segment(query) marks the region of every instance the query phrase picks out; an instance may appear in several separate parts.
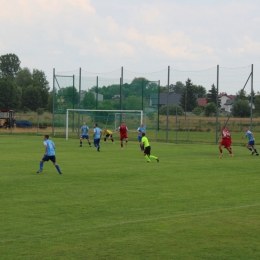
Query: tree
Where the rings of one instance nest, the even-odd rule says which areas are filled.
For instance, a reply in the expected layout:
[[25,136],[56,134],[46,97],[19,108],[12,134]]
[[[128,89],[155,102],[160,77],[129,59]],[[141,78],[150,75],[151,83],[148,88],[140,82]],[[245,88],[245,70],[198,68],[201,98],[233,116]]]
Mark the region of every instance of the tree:
[[32,75],[29,69],[25,67],[26,68],[21,69],[17,74],[15,80],[16,84],[22,88],[26,87],[33,84],[32,77]]
[[142,105],[142,99],[143,98],[134,96],[130,96],[125,100],[124,104],[124,108],[127,110],[140,110]]
[[254,99],[255,111],[253,112],[258,113],[260,114],[260,95],[256,95]]
[[95,97],[93,92],[86,92],[82,101],[83,108],[86,109],[94,109],[96,105],[96,102]]
[[248,100],[248,97],[246,95],[246,91],[242,89],[236,93],[235,101],[236,100]]
[[181,105],[185,112],[186,111],[191,111],[196,107],[198,106],[197,98],[194,92],[193,84],[192,83],[190,79],[188,78],[186,82],[185,88],[184,89],[181,95],[181,100],[180,98]]
[[212,84],[211,89],[207,95],[207,103],[213,103],[217,106],[219,107],[221,106],[221,102],[219,98],[218,99],[218,106],[216,100],[218,96],[217,89],[214,84]]
[[66,103],[68,107],[69,108],[76,108],[78,104],[78,99],[79,95],[77,89],[75,87],[71,86],[63,88],[62,88],[58,91],[57,95],[57,99],[63,100],[65,104]]
[[172,92],[176,94],[181,94],[183,91],[185,87],[185,86],[182,82],[178,81],[177,81],[175,85],[170,85],[170,92]]
[[234,117],[249,117],[250,115],[250,106],[248,101],[247,100],[243,100],[239,99],[241,100],[236,100],[233,104],[232,109],[232,113]]
[[[177,115],[184,115],[184,111],[183,111],[182,107],[176,104],[172,105],[170,105],[169,108],[169,114],[172,115],[176,115],[176,109],[177,111]],[[162,115],[166,115],[167,113],[167,105],[165,105],[161,107],[159,111],[159,114]]]
[[42,88],[42,89],[46,89],[49,90],[49,82],[47,81],[45,73],[42,71],[37,69],[33,69],[32,77],[33,83],[34,86],[38,86]]
[[20,63],[21,63],[18,57],[14,54],[8,54],[0,56],[0,76],[3,77],[9,77],[13,79],[14,79],[17,73],[20,69]]
[[15,82],[10,78],[0,78],[0,100],[1,108],[12,109],[19,109],[21,105],[21,100],[22,92],[21,88],[17,86]]
[[206,96],[206,89],[202,86],[200,85],[196,86],[198,85],[193,85],[194,89],[194,93],[196,94],[198,98],[205,98]]
[[211,103],[208,103],[204,110],[205,117],[206,115],[207,117],[211,116],[215,114],[217,110],[216,104],[213,102],[209,102]]
[[[52,114],[53,110],[53,92],[51,91],[48,96],[47,107],[46,106],[47,111],[51,112]],[[54,106],[55,111],[57,108],[57,100],[54,104],[55,108]]]
[[33,111],[37,111],[38,108],[45,108],[47,107],[48,99],[48,97],[46,103],[44,104],[43,97],[44,93],[43,93],[41,88],[39,87],[35,87],[31,85],[30,85],[23,90],[22,97],[22,106],[23,108],[27,108]]

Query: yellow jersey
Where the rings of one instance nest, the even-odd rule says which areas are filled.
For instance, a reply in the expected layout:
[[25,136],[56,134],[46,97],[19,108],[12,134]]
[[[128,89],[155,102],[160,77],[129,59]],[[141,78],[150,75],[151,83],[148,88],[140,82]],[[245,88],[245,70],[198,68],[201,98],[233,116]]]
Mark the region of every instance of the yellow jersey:
[[104,130],[104,134],[107,134],[112,135],[112,131],[111,131],[107,129],[108,130]]
[[150,147],[148,139],[146,136],[143,136],[141,142],[144,143],[144,148],[148,147],[149,145]]

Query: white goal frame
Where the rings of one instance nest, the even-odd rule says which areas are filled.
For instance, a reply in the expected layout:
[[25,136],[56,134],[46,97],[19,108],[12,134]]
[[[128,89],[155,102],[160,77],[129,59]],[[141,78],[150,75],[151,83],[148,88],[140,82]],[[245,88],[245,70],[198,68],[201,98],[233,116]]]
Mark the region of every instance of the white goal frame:
[[140,121],[140,125],[143,121],[143,110],[101,110],[85,109],[67,109],[66,114],[66,140],[68,140],[68,131],[69,115],[69,111],[80,112],[109,112],[114,113],[112,112],[119,113],[139,113],[141,114]]

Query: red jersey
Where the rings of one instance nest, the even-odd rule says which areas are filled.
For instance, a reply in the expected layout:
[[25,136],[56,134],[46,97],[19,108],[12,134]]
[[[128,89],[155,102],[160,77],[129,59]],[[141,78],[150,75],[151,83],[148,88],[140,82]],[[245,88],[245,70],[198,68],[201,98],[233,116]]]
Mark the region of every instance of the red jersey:
[[123,125],[122,124],[119,128],[120,135],[127,135],[128,128],[126,127],[128,126]]
[[127,138],[127,132],[128,130],[126,125],[122,125],[120,126],[119,126],[118,130],[119,130],[121,138],[124,137],[122,138]]
[[230,147],[232,142],[231,135],[229,131],[225,129],[225,130],[222,131],[222,140],[220,144],[224,146],[225,147]]

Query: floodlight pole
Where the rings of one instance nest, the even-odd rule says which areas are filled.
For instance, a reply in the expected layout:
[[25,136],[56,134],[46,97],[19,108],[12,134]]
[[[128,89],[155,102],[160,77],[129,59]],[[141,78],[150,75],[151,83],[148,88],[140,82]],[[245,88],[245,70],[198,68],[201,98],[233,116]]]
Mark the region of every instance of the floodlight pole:
[[251,103],[250,118],[250,129],[252,132],[253,128],[252,120],[253,110],[253,63],[251,66]]
[[54,138],[54,112],[55,104],[54,106],[55,102],[55,68],[53,68],[53,97],[52,112],[52,135]]
[[218,100],[219,84],[219,65],[217,65],[217,87],[216,102],[216,145],[218,142]]

